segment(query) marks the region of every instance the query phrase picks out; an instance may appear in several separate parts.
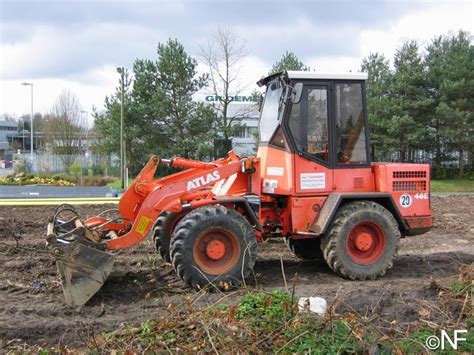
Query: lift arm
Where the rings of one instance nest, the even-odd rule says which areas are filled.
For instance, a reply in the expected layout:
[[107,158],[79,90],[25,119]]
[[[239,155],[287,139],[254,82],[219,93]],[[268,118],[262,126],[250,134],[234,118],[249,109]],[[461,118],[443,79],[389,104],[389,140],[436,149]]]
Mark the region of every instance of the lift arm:
[[[168,160],[153,156],[138,175],[134,183],[129,187],[120,200],[119,207],[120,215],[129,220],[131,225],[128,232],[118,237],[104,242],[109,250],[128,248],[138,244],[150,231],[156,219],[163,211],[180,212],[185,208],[193,208],[218,202],[209,187],[218,181],[243,172],[246,160],[255,160],[255,158],[247,158],[241,159],[231,151],[227,157],[209,163],[180,158]],[[161,179],[153,180],[154,173],[160,162],[175,167],[187,169]]]

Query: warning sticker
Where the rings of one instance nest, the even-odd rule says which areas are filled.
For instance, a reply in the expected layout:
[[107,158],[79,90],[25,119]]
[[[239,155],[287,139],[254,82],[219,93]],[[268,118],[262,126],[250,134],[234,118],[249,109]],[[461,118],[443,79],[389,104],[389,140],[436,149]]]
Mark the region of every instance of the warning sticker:
[[266,193],[274,193],[274,192],[278,185],[278,181],[277,180],[269,179],[264,179],[263,182],[263,192]]
[[135,229],[136,232],[143,235],[148,225],[148,224],[151,220],[151,219],[145,216],[142,216],[139,221]]
[[326,188],[325,173],[321,172],[323,173],[301,173],[300,176],[300,185],[301,189],[324,189]]

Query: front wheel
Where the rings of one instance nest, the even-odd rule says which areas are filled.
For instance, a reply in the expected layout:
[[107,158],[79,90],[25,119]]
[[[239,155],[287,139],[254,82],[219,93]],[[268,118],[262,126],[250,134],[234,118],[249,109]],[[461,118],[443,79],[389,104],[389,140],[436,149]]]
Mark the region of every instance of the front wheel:
[[354,280],[374,279],[385,274],[393,265],[393,261],[397,252],[400,235],[397,222],[391,213],[381,205],[370,201],[358,201],[347,204],[340,208],[326,234],[321,241],[321,248],[324,257],[331,269],[341,276]]
[[153,229],[153,240],[155,244],[155,248],[162,258],[164,260],[169,263],[171,262],[170,253],[169,254],[171,236],[174,228],[179,219],[182,215],[178,213],[163,212],[158,218]]
[[255,233],[252,227],[245,218],[234,210],[218,205],[212,205],[199,208],[192,211],[181,219],[177,225],[171,239],[170,254],[173,266],[179,277],[186,283],[194,288],[199,288],[210,286],[225,290],[231,287],[239,285],[246,278],[250,275],[255,263],[257,250]]

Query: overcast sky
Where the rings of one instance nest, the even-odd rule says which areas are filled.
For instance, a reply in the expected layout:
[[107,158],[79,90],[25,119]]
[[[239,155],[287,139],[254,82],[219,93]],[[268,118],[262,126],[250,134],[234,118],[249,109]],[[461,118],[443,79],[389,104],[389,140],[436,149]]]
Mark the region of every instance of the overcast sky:
[[293,51],[306,64],[320,71],[340,72],[359,69],[362,58],[372,52],[380,52],[390,57],[405,39],[417,39],[423,46],[437,35],[456,32],[461,29],[473,33],[474,12],[473,1],[338,1],[242,0],[222,1],[200,0],[137,0],[133,1],[53,0],[0,0],[0,114],[7,113],[18,117],[30,111],[30,89],[19,84],[24,81],[34,83],[34,98],[35,112],[48,112],[61,90],[67,88],[77,93],[84,110],[91,112],[93,105],[101,109],[105,95],[113,93],[118,81],[117,66],[131,67],[136,58],[155,58],[157,43],[166,41],[169,37],[177,38],[191,55],[197,55],[200,46],[207,42],[218,25],[231,26],[246,42],[248,53],[241,81],[248,84],[249,94],[254,88],[253,83],[268,71],[285,50]]

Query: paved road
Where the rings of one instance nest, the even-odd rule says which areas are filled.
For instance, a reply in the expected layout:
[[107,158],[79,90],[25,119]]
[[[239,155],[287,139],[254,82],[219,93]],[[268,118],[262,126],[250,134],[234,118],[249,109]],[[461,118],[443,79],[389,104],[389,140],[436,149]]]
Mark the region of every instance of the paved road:
[[107,187],[80,187],[76,186],[72,187],[56,186],[38,186],[34,185],[28,186],[10,186],[0,185],[0,198],[32,198],[36,199],[41,198],[77,198],[81,197],[85,198],[96,197],[117,197],[117,191]]

